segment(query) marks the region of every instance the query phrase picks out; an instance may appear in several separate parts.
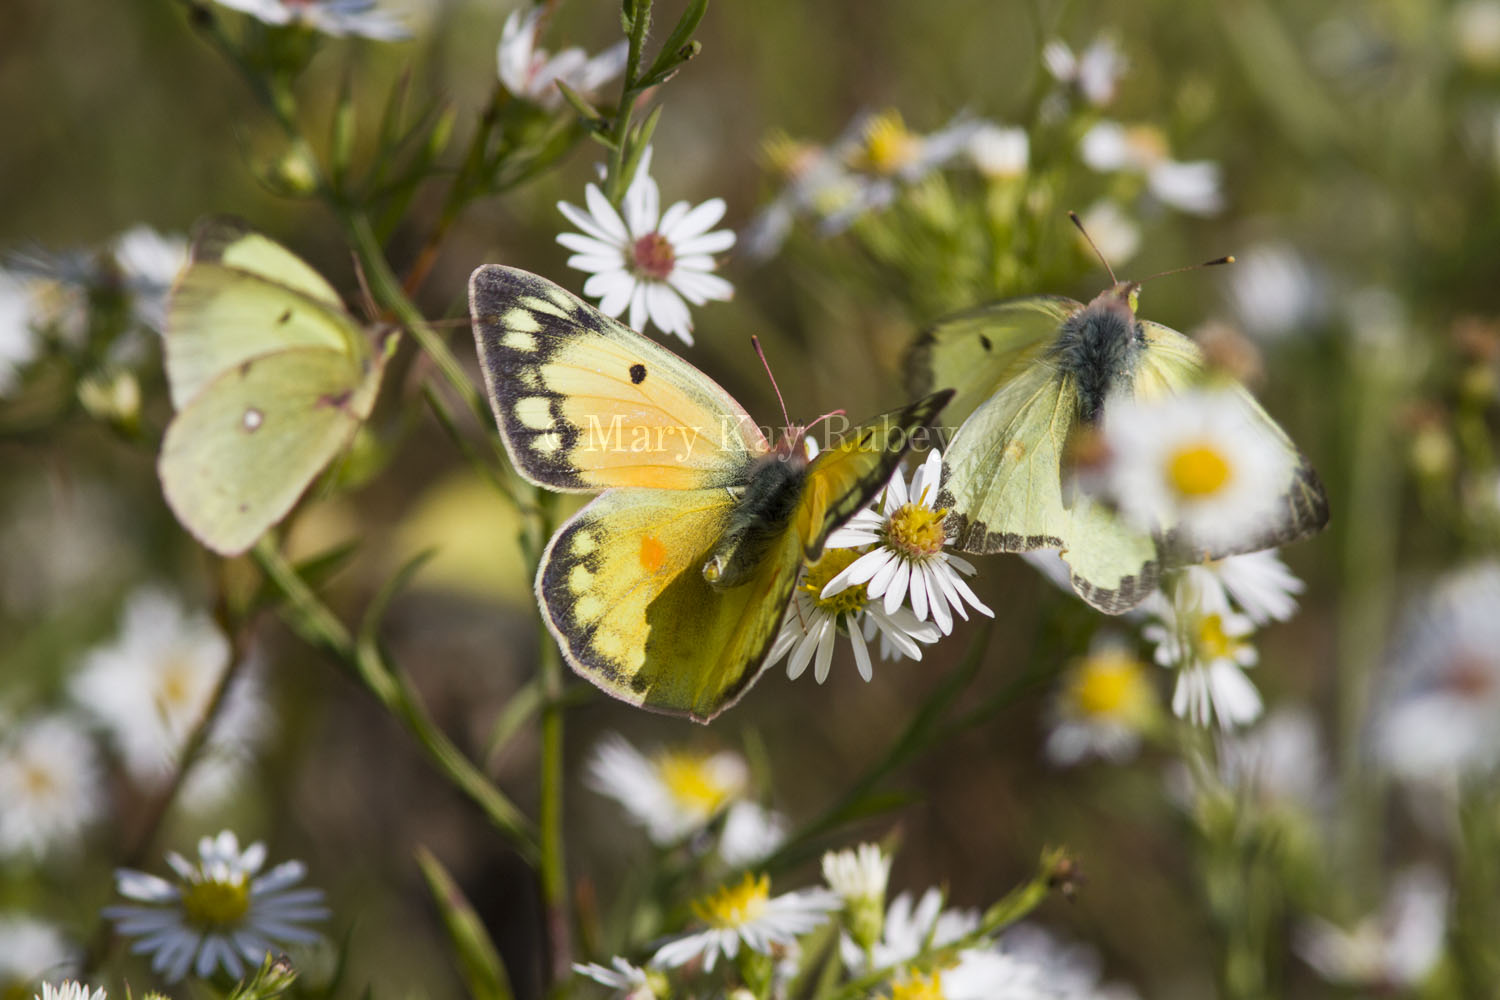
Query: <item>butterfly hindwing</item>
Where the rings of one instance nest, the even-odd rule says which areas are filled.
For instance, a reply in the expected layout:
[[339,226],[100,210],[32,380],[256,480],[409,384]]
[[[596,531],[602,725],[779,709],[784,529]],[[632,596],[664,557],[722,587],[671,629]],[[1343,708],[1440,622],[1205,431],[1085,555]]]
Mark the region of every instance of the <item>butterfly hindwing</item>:
[[520,472],[530,481],[554,490],[593,491],[617,486],[678,489],[697,489],[741,482],[751,461],[769,450],[762,432],[735,400],[684,359],[598,312],[552,282],[518,269],[489,265],[475,270],[470,281],[470,308],[481,365],[497,422]]
[[176,416],[165,435],[158,466],[165,497],[180,521],[207,547],[225,555],[241,553],[288,512],[315,477],[348,442],[372,408],[379,379],[379,365],[367,371],[339,351],[305,348],[259,356],[218,375]]

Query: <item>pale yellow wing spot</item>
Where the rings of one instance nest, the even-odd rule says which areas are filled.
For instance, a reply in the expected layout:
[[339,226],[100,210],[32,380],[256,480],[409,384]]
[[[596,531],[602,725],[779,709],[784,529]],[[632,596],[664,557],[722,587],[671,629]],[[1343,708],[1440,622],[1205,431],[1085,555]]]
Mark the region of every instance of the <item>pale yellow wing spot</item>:
[[[556,301],[534,296],[523,296],[518,299],[519,305],[524,309],[547,314],[562,319],[570,319],[574,314],[567,300]],[[538,323],[533,315],[530,319],[533,323]]]
[[502,322],[509,332],[517,334],[533,334],[541,331],[543,325],[532,312],[524,308],[515,308],[506,312],[502,317]]
[[542,455],[549,455],[557,451],[562,447],[563,441],[561,435],[553,432],[538,435],[532,442],[533,449]]
[[590,554],[597,548],[597,540],[594,534],[586,531],[579,531],[573,536],[570,551],[573,556],[582,557]]
[[568,578],[568,586],[575,593],[583,593],[589,589],[594,582],[596,575],[586,567],[581,565],[575,565],[570,572]]
[[517,417],[525,427],[535,430],[547,430],[552,428],[554,423],[551,411],[551,400],[545,397],[523,397],[515,403],[515,412]]

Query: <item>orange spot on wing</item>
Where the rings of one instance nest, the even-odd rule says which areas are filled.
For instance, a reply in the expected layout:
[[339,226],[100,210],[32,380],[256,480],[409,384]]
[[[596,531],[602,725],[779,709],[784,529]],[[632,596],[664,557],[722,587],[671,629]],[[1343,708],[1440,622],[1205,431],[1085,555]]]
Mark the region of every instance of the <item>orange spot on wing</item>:
[[667,553],[664,544],[656,536],[647,534],[642,539],[639,555],[641,566],[648,571],[654,572],[660,569],[665,562]]

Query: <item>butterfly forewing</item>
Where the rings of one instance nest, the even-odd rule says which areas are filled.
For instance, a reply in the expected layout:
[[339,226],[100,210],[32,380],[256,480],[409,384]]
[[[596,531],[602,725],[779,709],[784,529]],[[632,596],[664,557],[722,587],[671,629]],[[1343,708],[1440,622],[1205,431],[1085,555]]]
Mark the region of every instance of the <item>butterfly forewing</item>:
[[769,450],[763,434],[745,411],[722,389],[682,358],[598,312],[555,284],[524,271],[491,265],[476,269],[470,281],[470,309],[480,361],[497,422],[521,473],[534,483],[556,490],[591,491],[617,486],[670,489],[742,485],[752,461]]

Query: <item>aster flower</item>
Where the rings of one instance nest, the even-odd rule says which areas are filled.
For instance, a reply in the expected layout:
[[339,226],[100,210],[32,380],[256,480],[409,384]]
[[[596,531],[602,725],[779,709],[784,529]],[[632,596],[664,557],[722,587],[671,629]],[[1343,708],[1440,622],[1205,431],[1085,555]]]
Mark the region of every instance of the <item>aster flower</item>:
[[645,827],[651,840],[658,845],[670,845],[705,827],[713,818],[744,794],[748,781],[748,769],[742,757],[726,750],[709,755],[685,750],[660,751],[648,759],[618,734],[609,734],[598,743],[588,764],[588,782],[595,791],[619,801],[637,824]]
[[512,12],[505,22],[497,51],[498,75],[502,84],[511,94],[528,99],[548,109],[557,109],[564,99],[557,85],[560,81],[585,99],[623,71],[628,54],[628,43],[623,40],[590,59],[582,48],[573,47],[552,55],[536,45],[546,7],[537,5],[524,12],[518,9]]
[[1166,137],[1154,126],[1127,126],[1107,120],[1096,123],[1080,140],[1080,155],[1086,165],[1099,172],[1126,172],[1144,175],[1148,192],[1159,201],[1188,214],[1213,215],[1222,210],[1221,171],[1217,163],[1210,161],[1179,161],[1170,157]]
[[767,668],[786,657],[788,677],[796,680],[812,662],[817,683],[826,681],[839,635],[849,637],[860,676],[868,682],[874,677],[868,642],[873,638],[872,629],[880,635],[883,645],[889,643],[891,651],[915,660],[921,660],[920,643],[932,644],[942,636],[937,626],[919,621],[907,608],[897,608],[893,614],[885,611],[884,602],[870,598],[863,584],[851,585],[826,598],[822,596],[830,581],[858,558],[851,549],[827,549],[817,563],[805,569],[766,660]]
[[292,25],[336,37],[354,36],[383,41],[405,40],[411,36],[409,31],[394,15],[375,9],[374,0],[214,0],[221,5],[245,13],[265,23],[276,26]]
[[[114,640],[89,652],[69,687],[75,700],[99,722],[119,751],[127,770],[137,781],[158,785],[175,773],[185,741],[202,720],[229,662],[229,642],[205,613],[189,613],[175,597],[152,587],[134,593],[125,606],[120,632]],[[234,786],[252,744],[264,730],[264,711],[254,674],[243,669],[234,681],[201,756],[190,771],[183,793],[187,803],[201,806],[220,798]]]
[[968,561],[943,550],[948,541],[942,522],[948,512],[934,506],[942,469],[942,454],[934,449],[912,475],[909,489],[899,470],[895,473],[874,508],[862,510],[829,536],[826,545],[830,550],[871,547],[830,580],[819,595],[825,601],[851,587],[863,585],[870,600],[882,599],[886,616],[894,615],[909,595],[914,616],[921,622],[930,616],[945,636],[953,630],[953,612],[967,620],[966,604],[992,618],[994,613],[978,599],[961,575],[974,575],[975,569]]
[[36,995],[35,1000],[106,1000],[108,994],[104,988],[90,989],[87,985],[71,980],[67,980],[56,986],[49,983],[43,983],[40,993]]
[[1447,781],[1458,775],[1484,775],[1492,773],[1500,762],[1500,630],[1500,564],[1486,562],[1452,574],[1438,582],[1404,617],[1391,647],[1372,724],[1373,751],[1378,761],[1391,773],[1408,780]]
[[1110,103],[1114,98],[1118,84],[1128,65],[1124,55],[1114,41],[1107,37],[1099,37],[1089,44],[1081,54],[1075,54],[1067,44],[1058,38],[1045,43],[1042,54],[1042,61],[1049,73],[1059,82],[1077,91],[1092,106],[1101,107]]
[[1159,708],[1156,693],[1147,676],[1147,667],[1121,642],[1108,638],[1096,641],[1090,653],[1069,667],[1051,707],[1051,728],[1044,750],[1054,765],[1071,766],[1091,756],[1119,764],[1136,755],[1143,733],[1155,719]]
[[1250,724],[1260,716],[1263,706],[1260,694],[1244,672],[1258,662],[1258,652],[1248,638],[1254,631],[1253,623],[1244,615],[1206,611],[1187,595],[1179,593],[1174,600],[1158,599],[1151,602],[1151,610],[1159,619],[1143,628],[1143,637],[1156,644],[1155,659],[1160,666],[1177,669],[1177,680],[1172,701],[1172,713],[1199,726],[1207,726],[1215,717],[1224,729]]
[[258,875],[266,860],[266,848],[258,841],[241,851],[236,835],[227,830],[199,841],[197,863],[169,850],[165,858],[177,877],[175,882],[129,868],[116,870],[116,891],[138,904],[107,906],[102,915],[114,922],[118,933],[134,939],[131,951],[151,956],[152,969],[174,983],[190,973],[206,979],[220,969],[233,978],[254,970],[268,953],[290,944],[316,941],[319,935],[302,925],[328,917],[320,889],[294,887],[305,876],[305,865],[291,860]]
[[740,884],[722,886],[707,896],[693,903],[693,913],[707,926],[705,930],[670,941],[658,950],[652,960],[653,965],[674,968],[702,958],[704,972],[712,971],[720,955],[732,960],[738,955],[741,945],[756,953],[770,954],[773,947],[793,944],[798,936],[810,932],[827,921],[830,912],[838,910],[842,904],[837,895],[825,889],[803,889],[771,898],[769,876],[746,873]]
[[24,997],[44,978],[73,974],[77,967],[79,951],[51,924],[17,913],[0,913],[0,996]]
[[1249,333],[1262,340],[1278,340],[1320,321],[1327,311],[1325,280],[1315,272],[1304,256],[1293,245],[1282,242],[1267,242],[1253,245],[1243,252],[1235,255],[1236,264],[1225,277],[1230,302],[1238,319]]
[[777,850],[785,841],[788,831],[787,819],[780,814],[747,800],[739,800],[728,807],[717,848],[720,859],[731,868],[743,868],[764,860]]
[[979,173],[990,179],[1002,179],[1022,176],[1028,168],[1030,148],[1028,134],[1024,129],[1017,127],[1006,127],[986,122],[979,125],[969,137],[966,148],[970,161]]
[[884,208],[893,202],[901,186],[914,184],[967,153],[971,139],[983,122],[961,114],[937,131],[926,135],[910,132],[898,111],[889,110],[878,113],[859,115],[832,150],[848,169],[848,178],[854,182],[848,197],[839,209],[824,216],[819,232],[826,236],[841,232],[862,214]]
[[637,967],[621,957],[613,957],[609,967],[594,963],[573,965],[573,971],[617,991],[620,1000],[655,1000],[669,996],[669,989],[664,976],[660,972]]
[[1104,439],[1110,457],[1103,471],[1104,487],[1128,520],[1143,530],[1161,534],[1170,530],[1182,533],[1190,544],[1209,549],[1226,550],[1263,536],[1279,514],[1283,485],[1291,480],[1296,455],[1263,428],[1237,393],[1209,389],[1144,401],[1123,398],[1113,402],[1104,419]]
[[843,900],[845,925],[854,941],[862,950],[872,948],[882,935],[886,892],[892,859],[875,844],[860,844],[856,849],[825,853],[822,860],[822,871],[826,883]]
[[824,220],[837,215],[859,198],[861,183],[845,164],[841,151],[849,147],[853,141],[846,135],[827,147],[795,140],[783,133],[775,133],[764,142],[764,155],[769,167],[782,182],[782,190],[746,226],[741,239],[743,252],[753,260],[764,260],[775,254],[783,244],[795,220],[802,215]]
[[650,175],[652,148],[646,147],[624,199],[623,218],[594,183],[585,188],[587,211],[564,201],[556,207],[581,233],[561,233],[556,241],[574,252],[567,265],[591,273],[583,288],[584,295],[599,299],[599,311],[615,318],[629,309],[628,324],[642,332],[648,322],[692,345],[692,322],[687,302],[699,306],[710,300],[729,300],[734,290],[728,281],[712,273],[716,266],[712,255],[732,248],[736,237],[731,230],[710,230],[725,215],[725,201],[717,197],[694,207],[681,200],[661,213],[659,188]]
[[0,269],[0,399],[12,393],[19,384],[21,374],[40,352],[41,343],[32,324],[32,295],[29,280]]
[[131,308],[138,322],[159,332],[164,328],[166,296],[178,274],[187,263],[189,254],[187,240],[180,236],[164,236],[147,225],[139,225],[118,236],[113,243],[112,253],[131,296]]
[[938,888],[929,888],[915,902],[910,892],[899,893],[887,907],[880,938],[867,952],[846,935],[841,940],[841,958],[850,970],[860,974],[867,967],[882,968],[901,965],[913,961],[927,949],[950,945],[973,932],[979,925],[979,913],[971,910],[945,910],[943,894]]
[[1199,603],[1207,610],[1223,613],[1240,610],[1258,627],[1273,621],[1288,621],[1297,610],[1296,595],[1303,591],[1305,585],[1289,569],[1273,549],[1236,555],[1181,569],[1183,585],[1197,590]]
[[9,731],[0,743],[0,823],[0,858],[22,855],[36,858],[55,850],[72,848],[85,829],[100,817],[105,801],[97,753],[86,731],[66,715],[50,715],[29,720],[18,727],[4,726]]
[[1320,975],[1329,982],[1381,991],[1406,991],[1421,986],[1438,962],[1446,933],[1449,892],[1444,878],[1432,867],[1420,866],[1402,873],[1396,880],[1382,910],[1347,930],[1320,918],[1309,918],[1298,928],[1293,940],[1294,949]]

